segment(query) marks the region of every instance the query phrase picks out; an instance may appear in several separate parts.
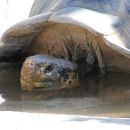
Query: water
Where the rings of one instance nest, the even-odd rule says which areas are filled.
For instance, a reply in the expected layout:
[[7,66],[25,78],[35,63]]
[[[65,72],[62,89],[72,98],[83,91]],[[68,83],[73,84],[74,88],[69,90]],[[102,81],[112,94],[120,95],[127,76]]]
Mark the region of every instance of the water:
[[32,92],[25,92],[20,89],[20,84],[19,80],[20,72],[19,66],[16,64],[1,64],[0,67],[0,96],[1,94],[0,103],[0,111],[7,111],[30,112],[39,113],[68,114],[81,115],[96,116],[119,117],[130,117],[130,79],[129,81],[130,74],[109,73],[104,76],[98,76],[100,75],[95,76],[91,75],[89,76],[81,82],[81,86],[78,88],[68,89],[64,90],[46,91],[42,91],[36,90]]

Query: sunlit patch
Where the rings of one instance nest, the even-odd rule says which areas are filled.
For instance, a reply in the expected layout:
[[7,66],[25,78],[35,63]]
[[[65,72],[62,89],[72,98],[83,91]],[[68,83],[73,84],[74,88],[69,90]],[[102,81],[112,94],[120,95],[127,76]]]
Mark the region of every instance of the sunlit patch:
[[52,21],[68,23],[78,24],[82,26],[86,26],[91,27],[96,31],[106,35],[108,35],[115,32],[116,30],[114,28],[114,24],[118,22],[118,20],[119,20],[117,16],[110,15],[101,13],[94,11],[89,10],[87,9],[76,7],[70,7],[63,9],[57,12],[53,15],[52,16],[50,19],[50,21]]
[[4,103],[6,101],[0,94],[0,104]]
[[106,42],[109,46],[110,44],[110,48],[111,47],[120,53],[130,58],[130,49],[128,49],[127,45],[129,44],[125,42],[127,41],[119,34],[121,33],[117,33],[110,35],[104,37],[109,41],[108,43]]
[[0,37],[4,31],[9,27],[18,22],[28,17],[31,7],[34,1],[35,0],[7,0],[9,1],[5,0],[0,0],[0,18],[1,16],[0,25]]
[[116,129],[120,130],[124,129],[125,130],[129,130],[130,128],[130,123],[129,125],[130,119],[109,118],[103,118],[91,117],[74,115],[48,114],[39,114],[33,113],[17,112],[7,111],[9,112],[2,111],[4,112],[0,112],[0,123],[1,121],[0,129],[3,130],[43,130],[45,129],[46,130],[54,129],[59,130],[73,129],[78,130],[87,130],[85,129],[93,130],[97,130],[102,129],[109,130],[114,128],[116,130]]

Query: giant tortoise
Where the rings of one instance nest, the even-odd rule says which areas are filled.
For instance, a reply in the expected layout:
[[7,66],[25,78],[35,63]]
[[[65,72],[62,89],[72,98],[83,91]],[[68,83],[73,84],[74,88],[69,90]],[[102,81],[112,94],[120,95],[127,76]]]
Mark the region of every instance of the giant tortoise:
[[21,72],[21,83],[22,89],[31,91],[34,88],[44,88],[48,89],[55,88],[61,89],[62,88],[78,86],[81,78],[92,73],[98,72],[104,74],[111,71],[118,72],[125,72],[130,73],[130,43],[129,45],[130,38],[129,33],[130,35],[130,22],[129,24],[130,16],[130,1],[128,0],[71,0],[36,0],[33,5],[30,14],[29,18],[23,21],[16,24],[10,28],[3,34],[2,38],[3,44],[0,49],[0,62],[4,61],[19,60],[24,61],[23,66]]

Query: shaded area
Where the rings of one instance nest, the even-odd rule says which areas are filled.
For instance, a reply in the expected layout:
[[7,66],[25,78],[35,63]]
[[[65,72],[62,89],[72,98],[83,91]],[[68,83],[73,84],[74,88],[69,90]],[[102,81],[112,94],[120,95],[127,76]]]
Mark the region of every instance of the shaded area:
[[103,118],[89,117],[74,117],[66,121],[75,122],[80,122],[91,121],[95,120],[95,121],[103,123],[107,123],[120,124],[130,125],[130,119],[126,119],[128,118],[122,120],[118,118],[113,119],[111,118]]

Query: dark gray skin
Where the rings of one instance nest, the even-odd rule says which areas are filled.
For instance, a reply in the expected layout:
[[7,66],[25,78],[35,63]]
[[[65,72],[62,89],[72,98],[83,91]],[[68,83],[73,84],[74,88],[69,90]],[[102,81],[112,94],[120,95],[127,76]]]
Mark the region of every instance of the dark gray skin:
[[61,59],[47,55],[40,54],[40,55],[31,56],[26,59],[23,64],[23,66],[21,72],[21,85],[23,90],[27,90],[30,91],[34,88],[44,88],[44,90],[50,90],[59,89],[70,88],[79,86],[79,82],[78,73],[77,69],[78,69],[77,65],[71,62]]

